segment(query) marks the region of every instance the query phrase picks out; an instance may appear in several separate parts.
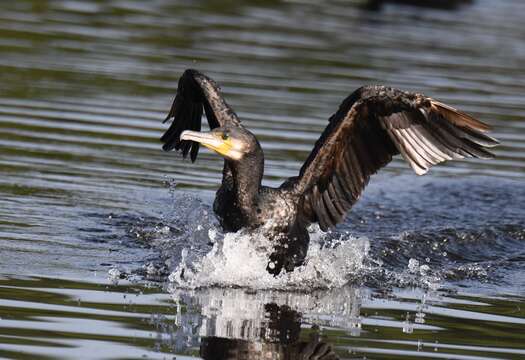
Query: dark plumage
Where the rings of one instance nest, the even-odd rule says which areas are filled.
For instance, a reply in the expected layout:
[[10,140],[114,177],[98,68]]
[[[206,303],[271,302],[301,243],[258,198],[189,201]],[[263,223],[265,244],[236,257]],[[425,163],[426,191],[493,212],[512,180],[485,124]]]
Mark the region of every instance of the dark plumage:
[[[383,86],[367,86],[359,88],[346,98],[332,117],[300,171],[299,176],[288,179],[278,189],[261,185],[264,168],[264,154],[255,136],[242,126],[237,116],[223,98],[215,82],[196,70],[186,70],[179,81],[178,92],[166,120],[174,119],[170,127],[162,137],[163,149],[167,151],[174,149],[181,151],[185,158],[189,153],[192,161],[196,159],[200,143],[219,153],[225,158],[222,183],[216,194],[214,209],[225,231],[236,231],[242,228],[261,228],[276,242],[267,270],[276,275],[284,268],[289,272],[302,263],[306,255],[309,239],[306,226],[316,222],[325,230],[343,221],[345,214],[359,198],[371,175],[390,162],[392,157],[400,153],[418,175],[426,173],[430,167],[444,161],[469,157],[490,158],[494,156],[485,148],[495,146],[499,142],[483,133],[490,128],[474,118],[424,95],[406,92]],[[203,108],[212,131],[200,133]]]

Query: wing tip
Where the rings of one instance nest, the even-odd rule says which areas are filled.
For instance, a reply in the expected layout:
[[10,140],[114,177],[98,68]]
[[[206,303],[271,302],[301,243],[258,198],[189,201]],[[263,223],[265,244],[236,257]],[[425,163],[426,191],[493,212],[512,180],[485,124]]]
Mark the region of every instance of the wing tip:
[[[187,79],[188,77],[191,78],[195,78],[196,76],[203,75],[200,71],[197,70],[192,68],[189,68],[185,70],[181,76],[180,79]],[[180,81],[182,80],[178,80]]]
[[162,124],[164,124],[170,120],[172,118],[171,114],[172,113],[168,114],[164,120],[163,119]]
[[415,173],[419,176],[425,175],[429,170],[429,168],[423,169],[416,166],[411,166]]
[[165,143],[164,145],[163,143],[162,149],[163,151],[168,152],[172,150],[173,148],[173,146],[169,144]]
[[485,147],[492,148],[497,146],[501,144],[500,141],[495,138],[492,137],[487,135],[483,135],[487,138],[486,140],[488,141],[484,144],[482,145]]
[[431,106],[448,120],[454,124],[458,126],[471,128],[471,129],[483,132],[487,132],[493,129],[491,126],[455,108],[443,103],[433,99],[431,99]]
[[489,151],[485,148],[481,148],[480,150],[482,153],[483,154],[474,157],[482,159],[487,160],[496,158],[496,155],[490,151]]

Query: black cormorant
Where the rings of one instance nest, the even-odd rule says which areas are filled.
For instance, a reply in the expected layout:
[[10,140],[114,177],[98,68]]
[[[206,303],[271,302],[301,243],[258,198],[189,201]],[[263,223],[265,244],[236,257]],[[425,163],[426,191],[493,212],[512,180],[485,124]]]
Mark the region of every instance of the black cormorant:
[[[489,129],[487,125],[447,105],[421,94],[406,92],[383,86],[364,86],[355,91],[343,101],[338,110],[329,120],[328,124],[296,177],[289,178],[278,188],[262,186],[264,163],[263,151],[256,137],[242,125],[238,117],[221,95],[219,87],[212,79],[195,70],[185,70],[179,81],[177,93],[166,121],[173,119],[171,126],[161,138],[164,150],[178,150],[195,161],[201,143],[224,157],[223,179],[214,202],[214,209],[225,231],[233,232],[244,228],[253,229],[262,227],[267,235],[275,242],[267,269],[271,274],[278,274],[283,268],[289,272],[304,262],[309,242],[307,227],[310,223],[318,223],[321,229],[325,230],[341,222],[346,213],[359,198],[371,175],[390,162],[392,157],[400,153],[418,175],[426,173],[430,167],[444,161],[469,157],[488,158],[494,157],[486,148],[498,145],[497,140],[484,134]],[[204,110],[211,132],[201,132],[201,118]]]

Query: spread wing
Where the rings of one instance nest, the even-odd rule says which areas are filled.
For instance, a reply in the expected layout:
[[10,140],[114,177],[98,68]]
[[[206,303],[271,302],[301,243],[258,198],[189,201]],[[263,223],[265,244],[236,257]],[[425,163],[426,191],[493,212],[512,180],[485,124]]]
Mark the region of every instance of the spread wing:
[[449,106],[420,94],[407,93],[399,90],[380,86],[371,86],[358,89],[343,102],[337,112],[330,118],[329,123],[300,171],[300,175],[295,182],[296,190],[302,193],[302,209],[306,218],[312,222],[318,222],[323,231],[342,221],[345,214],[359,198],[371,175],[390,162],[393,156],[400,153],[418,175],[426,173],[430,167],[444,161],[470,157],[489,158],[494,156],[485,148],[496,146],[498,141],[484,134],[490,128],[477,120]]
[[163,150],[168,151],[173,149],[180,150],[185,158],[189,152],[192,161],[195,161],[200,146],[197,142],[186,140],[180,140],[181,133],[185,130],[201,131],[201,120],[204,109],[210,128],[222,127],[228,125],[239,125],[240,121],[229,105],[225,101],[221,93],[218,85],[211,79],[196,70],[188,69],[183,74],[179,80],[177,93],[174,100],[170,111],[164,122],[173,119],[172,124],[161,138],[163,144]]

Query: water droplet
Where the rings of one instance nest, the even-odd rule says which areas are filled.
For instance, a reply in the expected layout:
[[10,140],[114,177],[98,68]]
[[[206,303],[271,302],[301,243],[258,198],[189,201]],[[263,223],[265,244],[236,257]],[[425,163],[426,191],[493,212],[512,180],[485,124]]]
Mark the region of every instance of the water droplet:
[[415,259],[411,258],[408,263],[408,268],[411,273],[415,273],[418,271],[419,265],[419,261]]
[[403,333],[405,333],[409,334],[413,333],[413,324],[411,323],[409,318],[409,314],[407,312],[406,319],[403,323],[403,327],[402,329]]
[[423,265],[418,269],[420,270],[420,274],[424,276],[430,271],[430,267],[427,265]]
[[112,269],[108,270],[108,276],[109,280],[113,282],[117,282],[120,278],[121,276],[121,272],[119,269],[115,268],[110,268]]

